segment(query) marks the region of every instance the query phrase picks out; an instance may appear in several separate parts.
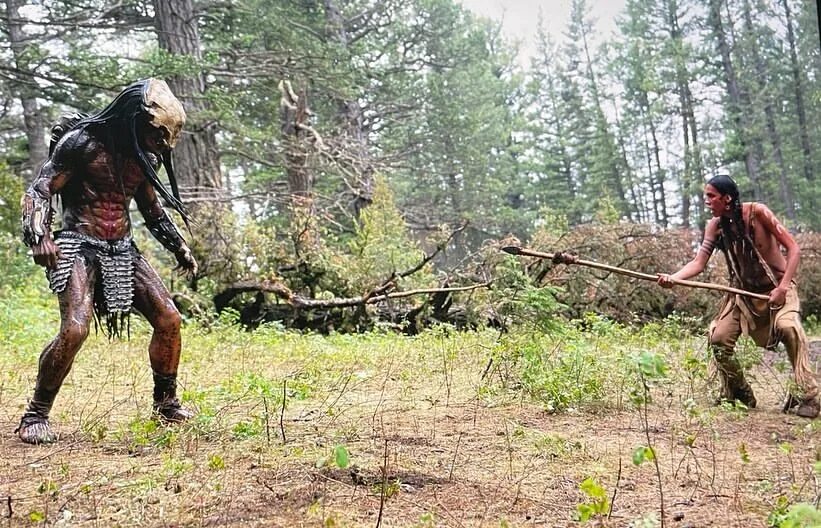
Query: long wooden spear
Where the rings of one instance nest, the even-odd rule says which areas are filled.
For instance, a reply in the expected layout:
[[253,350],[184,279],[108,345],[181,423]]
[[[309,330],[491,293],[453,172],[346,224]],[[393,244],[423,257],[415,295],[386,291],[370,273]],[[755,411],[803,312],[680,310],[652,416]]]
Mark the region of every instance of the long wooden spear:
[[[580,259],[572,255],[561,253],[546,253],[515,246],[507,246],[500,249],[505,252],[514,255],[520,255],[552,260],[557,263],[576,264],[612,272],[635,278],[654,281],[658,281],[658,276],[617,267],[592,261]],[[769,300],[769,295],[756,293],[719,284],[685,280],[672,279],[673,284],[696,288],[708,289],[727,292],[764,300]]]

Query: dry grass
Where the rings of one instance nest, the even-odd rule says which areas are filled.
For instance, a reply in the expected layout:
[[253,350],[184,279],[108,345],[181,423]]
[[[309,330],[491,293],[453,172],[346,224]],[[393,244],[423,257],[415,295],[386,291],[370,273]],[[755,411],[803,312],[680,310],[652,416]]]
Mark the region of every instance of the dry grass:
[[[36,351],[0,348],[3,369],[0,392],[0,526],[156,527],[199,526],[337,526],[427,527],[578,526],[572,517],[585,498],[578,484],[591,475],[614,497],[611,517],[602,526],[627,526],[637,518],[659,514],[658,484],[653,464],[632,465],[632,449],[647,442],[640,412],[612,405],[551,415],[517,391],[500,388],[501,371],[491,368],[483,378],[497,336],[492,333],[459,334],[433,333],[414,339],[380,335],[323,338],[264,332],[252,335],[225,328],[210,334],[187,328],[181,378],[187,400],[200,411],[199,419],[178,428],[157,427],[150,419],[150,377],[146,359],[147,330],[139,324],[130,342],[109,343],[101,337],[90,337],[54,407],[53,422],[62,439],[54,446],[26,447],[12,433],[33,384]],[[819,423],[780,414],[780,385],[786,377],[764,364],[756,368],[759,409],[750,412],[710,407],[702,385],[698,385],[694,408],[684,405],[690,390],[680,378],[655,391],[649,415],[650,432],[661,468],[667,527],[763,527],[780,494],[792,501],[818,501],[819,487],[812,465],[819,457]],[[334,464],[332,453],[336,445],[345,445],[352,465],[343,469]]]

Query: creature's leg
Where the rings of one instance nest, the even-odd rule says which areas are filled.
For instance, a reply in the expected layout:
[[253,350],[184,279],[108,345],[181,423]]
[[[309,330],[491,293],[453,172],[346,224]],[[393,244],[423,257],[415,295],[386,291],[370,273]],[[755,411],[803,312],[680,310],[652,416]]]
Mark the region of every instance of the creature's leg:
[[181,317],[172,300],[170,295],[157,274],[144,258],[139,257],[135,264],[135,287],[134,306],[149,322],[154,329],[149,348],[149,354],[154,380],[154,409],[162,419],[171,422],[181,422],[193,416],[191,412],[181,406],[176,394],[177,372],[180,357],[181,343],[180,331]]
[[757,403],[751,387],[745,378],[743,370],[734,353],[736,342],[741,333],[740,312],[737,308],[733,308],[729,313],[725,313],[723,317],[715,319],[710,326],[709,343],[717,363],[722,385],[720,398],[729,401],[738,400],[753,409]]
[[65,290],[58,297],[61,314],[61,325],[59,333],[45,348],[40,355],[38,373],[34,394],[21,420],[17,432],[21,440],[26,443],[35,444],[54,442],[57,438],[50,428],[48,420],[49,413],[58,392],[73,363],[74,358],[88,334],[91,321],[93,317],[93,295],[96,273],[94,266],[87,264],[83,258],[77,257]]

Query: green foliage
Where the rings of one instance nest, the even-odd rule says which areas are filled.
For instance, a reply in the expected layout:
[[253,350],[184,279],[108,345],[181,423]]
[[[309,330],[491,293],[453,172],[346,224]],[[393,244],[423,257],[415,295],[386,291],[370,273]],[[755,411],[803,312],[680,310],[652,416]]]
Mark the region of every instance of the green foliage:
[[821,526],[821,513],[814,505],[806,503],[791,503],[786,496],[782,495],[778,497],[775,506],[767,518],[767,526],[774,528],[809,528]]
[[665,358],[657,353],[648,351],[643,351],[634,357],[635,365],[642,378],[648,381],[652,381],[662,379],[666,376],[667,368]]
[[[59,312],[55,296],[48,290],[46,278],[42,268],[33,264],[28,256],[22,255],[12,261],[5,270],[7,277],[15,282],[0,284],[0,297],[3,301],[0,307],[0,339],[13,354],[30,354],[32,350],[41,348],[54,334],[59,325]],[[15,246],[22,246],[21,242],[16,240],[9,242]],[[33,354],[29,357],[33,363],[37,356]],[[0,356],[0,363],[5,359],[11,359]]]
[[[604,520],[610,510],[601,475],[611,475],[615,459],[602,459],[592,438],[557,434],[541,420],[534,421],[529,399],[539,377],[556,388],[555,402],[569,401],[563,409],[586,413],[604,407],[617,409],[639,372],[653,382],[683,381],[683,354],[693,346],[680,318],[642,328],[624,326],[594,313],[572,324],[560,323],[552,334],[520,327],[500,336],[499,331],[457,332],[443,327],[409,338],[381,331],[358,335],[314,336],[267,327],[251,334],[219,321],[208,330],[189,324],[183,330],[183,360],[180,368],[184,400],[200,412],[195,420],[180,427],[164,427],[141,412],[150,410],[151,376],[144,352],[150,341],[150,328],[136,317],[131,341],[114,343],[90,337],[72,370],[73,382],[65,387],[53,418],[61,431],[78,431],[82,440],[101,442],[95,448],[126,462],[125,472],[110,472],[100,481],[96,462],[87,470],[82,463],[71,461],[71,480],[49,460],[43,460],[29,495],[38,483],[51,478],[58,487],[92,495],[102,490],[114,501],[134,502],[127,494],[167,490],[176,490],[174,479],[182,483],[181,501],[205,492],[218,493],[226,481],[253,470],[277,492],[283,491],[268,472],[272,467],[303,470],[320,458],[322,467],[332,474],[347,475],[354,463],[368,469],[362,475],[372,475],[381,462],[381,449],[370,442],[372,406],[379,404],[382,387],[395,404],[438,413],[444,403],[444,380],[452,385],[454,402],[476,397],[475,381],[488,363],[488,349],[497,349],[484,383],[505,374],[516,394],[481,392],[480,416],[498,412],[509,421],[510,402],[527,414],[507,434],[514,463],[535,459],[543,465],[564,468],[565,474],[597,475],[568,507],[590,525]],[[56,311],[54,306],[39,309],[28,332],[16,340],[29,344],[25,354],[15,354],[3,343],[1,381],[10,406],[23,406],[36,370],[37,319]],[[693,428],[679,429],[676,398],[650,408],[650,413],[665,413],[672,421],[669,446],[685,456],[725,444],[723,454],[734,454],[739,437],[710,437],[719,425],[724,436],[726,420],[716,425],[694,416]],[[760,442],[746,447],[753,464],[763,464],[791,453],[797,467],[813,455],[802,447],[813,438],[805,428],[798,439],[771,445],[777,457],[759,457]],[[284,426],[289,442],[281,446],[277,420],[283,379],[287,379],[288,395]],[[643,466],[662,451],[645,443],[634,453]],[[576,385],[604,389],[588,400],[577,403]],[[402,493],[403,486],[391,476],[385,486],[388,497]],[[330,502],[323,502],[323,520],[340,513]],[[378,498],[382,492],[381,482],[367,481],[367,490]],[[29,510],[44,508],[35,504],[21,510],[14,519],[22,523]],[[737,455],[723,458],[725,464],[746,467]],[[407,518],[424,526],[421,509]],[[584,414],[577,420],[597,424],[596,415]],[[130,459],[139,461],[140,472],[129,470]],[[678,397],[683,384],[674,382],[671,387]],[[447,467],[452,455],[437,453]],[[91,425],[101,416],[106,430]],[[693,437],[681,446],[675,440],[686,435]],[[530,378],[523,382],[522,370],[528,368]],[[806,492],[794,501],[810,501]],[[636,511],[652,509],[651,501]],[[711,417],[718,421],[727,417],[720,413]],[[764,522],[760,507],[754,514]],[[264,398],[270,415],[266,420]]]
[[611,387],[621,386],[626,363],[617,351],[606,343],[612,334],[599,341],[591,342],[586,334],[570,328],[565,328],[542,336],[528,334],[520,338],[514,337],[506,338],[503,343],[510,354],[504,358],[517,364],[523,390],[551,412],[558,412],[589,406],[606,406]]
[[256,416],[249,420],[244,420],[237,423],[233,426],[231,431],[234,439],[239,440],[245,440],[258,437],[265,431],[265,425],[263,421],[260,417]]
[[421,515],[418,522],[412,526],[414,528],[435,528],[436,524],[436,516],[431,512],[426,512]]
[[534,448],[542,455],[551,458],[563,459],[575,452],[581,451],[584,447],[582,443],[578,441],[570,440],[558,434],[542,434],[537,436],[534,442]]
[[215,453],[208,456],[208,468],[213,471],[220,471],[226,468],[224,457],[219,454]]
[[23,183],[22,179],[12,173],[6,164],[0,161],[0,233],[14,235],[18,235],[20,231],[20,200],[23,194]]
[[[562,412],[611,408],[623,409],[626,401],[640,408],[651,402],[653,394],[659,387],[670,388],[674,380],[692,376],[683,360],[671,361],[670,357],[681,358],[692,352],[689,333],[681,334],[678,320],[674,318],[668,323],[651,325],[645,329],[625,326],[595,314],[587,314],[585,318],[568,323],[556,322],[555,328],[545,332],[524,327],[500,338],[493,357],[498,369],[505,374],[502,378],[505,387],[520,389],[551,412]],[[693,359],[689,368],[707,372],[703,359]],[[689,382],[695,393],[695,378]],[[707,382],[699,377],[701,385]]]
[[743,442],[738,445],[738,452],[741,460],[744,464],[748,464],[751,461],[748,449],[746,443]]
[[651,387],[665,379],[667,374],[667,367],[665,358],[657,352],[645,350],[631,356],[631,367],[634,377],[634,383],[631,387],[630,392],[630,398],[634,405],[638,407],[644,406],[652,401]]
[[596,204],[596,208],[594,216],[594,221],[599,224],[606,225],[612,225],[617,224],[621,216],[621,212],[616,206],[613,200],[609,195],[606,194],[598,200]]
[[490,296],[489,303],[503,321],[510,322],[515,321],[518,325],[535,327],[545,331],[555,329],[564,307],[556,298],[558,289],[550,287],[538,287],[527,274],[519,258],[507,255],[498,258],[491,272],[495,278],[492,292]]
[[[424,258],[424,254],[413,240],[403,217],[396,205],[393,193],[384,178],[377,178],[374,188],[372,204],[362,211],[354,236],[348,244],[350,251],[348,255],[337,255],[337,260],[330,263],[337,276],[344,277],[351,291],[366,291],[378,285],[393,273],[405,271],[415,266]],[[403,284],[408,288],[427,286],[431,286],[433,278],[428,268],[427,273],[417,273],[404,280]]]
[[[812,184],[820,160],[805,139],[817,137],[817,24],[811,10],[799,2],[789,21],[780,5],[765,11],[755,2],[729,2],[724,15],[730,55],[705,64],[702,57],[717,55],[715,23],[702,6],[690,9],[656,1],[627,3],[618,23],[618,35],[597,36],[589,3],[575,3],[562,36],[555,41],[542,29],[536,52],[527,68],[517,64],[514,42],[503,38],[499,24],[481,18],[452,0],[417,0],[386,4],[371,0],[337,3],[341,18],[362,22],[362,26],[330,29],[325,5],[315,3],[247,0],[229,7],[207,4],[198,11],[200,49],[178,55],[161,48],[146,24],[152,10],[131,2],[112,10],[52,1],[42,3],[45,16],[89,25],[89,30],[62,35],[57,24],[26,26],[26,47],[15,58],[18,67],[48,70],[50,82],[38,84],[13,77],[5,80],[2,92],[10,103],[18,94],[37,99],[45,115],[53,115],[67,105],[83,110],[98,108],[121,86],[141,76],[202,76],[207,83],[189,123],[217,127],[223,164],[252,219],[281,230],[288,222],[288,199],[281,199],[287,168],[283,166],[278,82],[287,78],[309,103],[312,129],[327,148],[309,145],[306,167],[311,173],[320,215],[346,236],[355,223],[336,205],[348,197],[361,165],[380,159],[403,213],[426,226],[471,219],[476,231],[466,235],[473,247],[488,236],[531,234],[542,206],[565,214],[572,223],[626,219],[669,225],[685,218],[697,226],[701,175],[727,170],[739,176],[744,188],[784,212],[790,195],[779,188],[779,178],[796,199],[795,226],[818,227],[817,186]],[[4,158],[17,164],[26,148],[17,104],[4,118]],[[728,86],[730,70],[745,97],[736,101],[718,91],[710,111],[697,105],[699,86]],[[794,51],[785,31],[772,31],[771,20],[789,22],[797,40]],[[753,149],[760,175],[748,175],[744,160]],[[351,121],[353,108],[368,110],[364,128]],[[682,198],[688,198],[689,211],[678,210]],[[62,45],[57,50],[48,44],[59,36]]]
[[[394,201],[393,194],[385,180],[376,178],[372,204],[363,210],[351,236],[340,236],[320,225],[314,227],[320,235],[314,239],[315,243],[304,245],[296,260],[289,248],[293,243],[291,237],[283,238],[289,229],[296,230],[298,226],[279,228],[252,223],[243,228],[240,245],[245,249],[244,256],[238,260],[253,263],[241,273],[251,276],[276,277],[286,282],[292,290],[318,298],[349,297],[362,295],[381,285],[392,277],[400,290],[434,286],[435,282],[429,266],[405,278],[393,276],[411,269],[424,259],[425,254],[411,236],[407,226]],[[281,272],[283,268],[294,271]]]
[[586,502],[577,505],[577,509],[576,520],[582,523],[603,519],[609,513],[610,507],[610,501],[606,491],[593,477],[589,477],[580,483],[579,487],[586,497]]
[[641,466],[645,461],[651,461],[655,460],[656,456],[653,448],[641,445],[635,448],[632,454],[632,460],[633,464],[637,466]]
[[334,457],[333,455],[334,462],[338,468],[342,469],[346,469],[348,467],[350,460],[350,456],[348,450],[345,446],[340,444],[334,447]]
[[378,496],[384,492],[385,499],[389,499],[397,495],[401,490],[401,482],[399,479],[395,479],[388,482],[375,484],[371,487],[371,491],[373,494]]
[[0,297],[16,295],[15,290],[33,286],[43,278],[42,269],[34,265],[26,247],[22,243],[20,223],[21,219],[20,202],[23,192],[23,181],[11,172],[7,166],[0,161],[0,269],[3,269],[3,280],[0,284]]
[[133,453],[141,450],[153,448],[166,448],[174,444],[177,438],[177,434],[174,430],[163,427],[152,417],[145,418],[141,417],[137,417],[125,426],[113,432],[113,437],[127,446],[128,451]]

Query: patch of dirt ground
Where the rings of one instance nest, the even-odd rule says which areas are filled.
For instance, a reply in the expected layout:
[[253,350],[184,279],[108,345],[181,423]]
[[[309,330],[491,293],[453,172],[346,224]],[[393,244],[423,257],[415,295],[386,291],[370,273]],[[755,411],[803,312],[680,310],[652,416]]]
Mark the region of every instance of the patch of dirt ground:
[[[389,373],[366,382],[342,377],[321,402],[293,403],[282,409],[261,398],[241,408],[222,407],[209,424],[153,431],[141,442],[132,418],[149,405],[144,398],[112,404],[97,417],[82,399],[93,399],[85,378],[77,383],[75,398],[60,404],[74,413],[54,418],[62,440],[53,446],[25,446],[12,434],[20,409],[7,407],[0,416],[0,526],[299,527],[303,526],[462,527],[580,526],[573,518],[580,504],[592,501],[578,487],[590,476],[604,488],[613,508],[593,526],[637,526],[636,519],[662,516],[659,482],[653,461],[633,464],[633,450],[650,442],[655,450],[663,495],[664,525],[673,528],[765,526],[781,495],[791,502],[818,500],[820,486],[812,464],[819,459],[819,423],[780,413],[783,378],[772,365],[776,358],[765,358],[753,382],[760,405],[752,411],[710,407],[708,394],[691,394],[685,387],[673,387],[656,395],[647,415],[629,408],[552,414],[527,401],[481,396],[482,362],[431,373],[428,385],[418,387]],[[237,418],[257,416],[258,434],[243,436]],[[349,463],[336,464],[334,446],[344,446]],[[811,343],[814,356],[821,354],[821,341]],[[94,428],[96,422],[107,424],[107,431]]]

